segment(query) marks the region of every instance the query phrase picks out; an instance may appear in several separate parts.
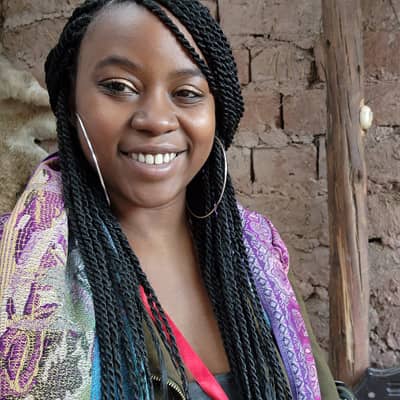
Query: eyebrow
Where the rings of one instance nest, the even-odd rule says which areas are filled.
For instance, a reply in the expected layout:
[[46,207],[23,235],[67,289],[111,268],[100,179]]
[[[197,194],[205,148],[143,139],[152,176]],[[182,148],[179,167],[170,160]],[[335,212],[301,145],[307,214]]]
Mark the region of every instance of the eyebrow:
[[132,70],[136,70],[139,69],[139,66],[127,58],[125,57],[115,55],[111,55],[103,59],[96,64],[95,69],[96,70],[101,69],[108,66],[116,66],[114,65],[120,66],[124,68]]
[[[129,59],[125,57],[116,55],[112,55],[103,59],[96,64],[95,70],[99,70],[108,66],[119,66],[125,69],[132,70],[136,70],[140,69],[140,66]],[[176,79],[183,77],[200,77],[206,79],[204,75],[200,69],[196,67],[191,68],[185,68],[174,71],[170,75],[171,78]]]
[[204,75],[199,68],[185,68],[173,72],[169,75],[173,78],[188,77],[200,77],[204,79],[206,79]]

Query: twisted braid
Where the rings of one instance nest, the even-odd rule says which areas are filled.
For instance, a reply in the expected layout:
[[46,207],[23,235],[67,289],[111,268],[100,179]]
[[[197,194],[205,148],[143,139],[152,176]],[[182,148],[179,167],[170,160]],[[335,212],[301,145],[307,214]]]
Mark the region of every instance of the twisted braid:
[[[71,235],[77,242],[93,294],[97,334],[100,348],[102,396],[106,399],[124,399],[122,369],[126,368],[134,399],[154,399],[143,328],[146,324],[156,348],[162,372],[164,363],[161,346],[165,347],[182,381],[185,394],[189,400],[187,379],[174,336],[158,299],[129,244],[117,220],[106,203],[99,182],[81,150],[76,131],[69,121],[68,97],[72,89],[70,76],[74,76],[80,45],[89,25],[105,7],[134,1],[149,10],[169,29],[206,77],[215,99],[217,118],[217,133],[227,149],[231,143],[243,112],[243,102],[237,75],[237,69],[227,40],[207,9],[195,0],[89,0],[75,10],[62,33],[58,44],[50,53],[46,62],[46,80],[52,108],[57,118],[57,127],[65,201],[68,212]],[[192,220],[191,225],[205,284],[219,327],[234,378],[244,399],[269,399],[286,400],[292,398],[278,358],[271,329],[265,322],[264,312],[257,296],[243,241],[241,221],[231,181],[229,176],[226,191],[216,214],[205,220]],[[188,200],[199,215],[212,209],[223,184],[223,157],[215,145],[207,163],[190,184],[188,190]],[[164,10],[169,10],[189,31],[205,59],[200,56]],[[141,300],[139,287],[145,291],[154,319],[152,324]]]

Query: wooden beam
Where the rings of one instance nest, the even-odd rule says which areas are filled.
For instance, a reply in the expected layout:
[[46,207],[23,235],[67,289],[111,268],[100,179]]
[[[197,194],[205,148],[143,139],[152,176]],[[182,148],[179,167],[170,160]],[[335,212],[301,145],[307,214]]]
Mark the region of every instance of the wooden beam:
[[363,132],[360,127],[359,117],[360,107],[363,103],[363,85],[364,73],[363,62],[362,21],[360,0],[322,0],[322,4],[327,90],[328,125],[326,142],[327,150],[329,227],[330,233],[330,263],[331,269],[329,290],[330,306],[330,361],[334,377],[352,386],[358,381],[369,365],[369,337],[368,320],[369,298],[368,257],[368,241],[366,217],[366,187],[367,179],[364,155]]

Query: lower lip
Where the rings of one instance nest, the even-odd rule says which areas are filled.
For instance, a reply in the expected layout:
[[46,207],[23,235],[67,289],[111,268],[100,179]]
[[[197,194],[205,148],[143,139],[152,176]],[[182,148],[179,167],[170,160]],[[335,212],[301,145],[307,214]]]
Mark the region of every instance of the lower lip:
[[139,173],[150,177],[157,178],[163,178],[172,171],[179,162],[183,153],[178,154],[175,159],[168,163],[160,164],[148,164],[137,161],[126,155],[122,153],[123,157],[129,162],[130,167],[135,169]]

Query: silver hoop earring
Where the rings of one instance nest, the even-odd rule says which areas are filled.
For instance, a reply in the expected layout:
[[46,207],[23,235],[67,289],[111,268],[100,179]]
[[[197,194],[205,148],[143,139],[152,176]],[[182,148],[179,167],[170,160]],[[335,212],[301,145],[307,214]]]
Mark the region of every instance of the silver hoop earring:
[[111,202],[106,188],[102,174],[99,166],[95,152],[91,142],[89,139],[88,135],[82,120],[78,113],[76,113],[76,116],[84,136],[86,142],[88,147],[99,178],[102,187],[108,204],[110,207]]
[[190,214],[194,217],[198,219],[205,219],[212,215],[217,209],[223,198],[227,182],[228,170],[228,166],[226,153],[223,144],[220,139],[216,136],[215,135],[216,144],[217,142],[222,151],[224,159],[224,180],[222,190],[220,196],[218,200],[214,205],[214,206],[211,211],[210,211],[206,214],[201,216],[194,213],[186,203],[186,206]]

